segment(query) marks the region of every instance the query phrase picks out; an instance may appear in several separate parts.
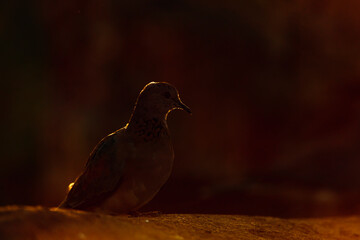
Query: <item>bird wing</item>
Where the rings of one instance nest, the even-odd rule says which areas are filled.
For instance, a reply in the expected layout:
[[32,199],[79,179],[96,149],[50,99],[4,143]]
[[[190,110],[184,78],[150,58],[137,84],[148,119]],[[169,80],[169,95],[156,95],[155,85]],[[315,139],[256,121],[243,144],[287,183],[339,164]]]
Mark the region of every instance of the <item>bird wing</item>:
[[59,207],[64,207],[78,209],[86,209],[95,205],[105,199],[114,191],[115,191],[121,179],[123,170],[125,163],[125,159],[121,156],[120,156],[123,145],[118,143],[119,139],[118,138],[121,132],[118,131],[102,139],[96,146],[90,155],[84,171],[76,180],[73,186],[69,192],[64,202]]

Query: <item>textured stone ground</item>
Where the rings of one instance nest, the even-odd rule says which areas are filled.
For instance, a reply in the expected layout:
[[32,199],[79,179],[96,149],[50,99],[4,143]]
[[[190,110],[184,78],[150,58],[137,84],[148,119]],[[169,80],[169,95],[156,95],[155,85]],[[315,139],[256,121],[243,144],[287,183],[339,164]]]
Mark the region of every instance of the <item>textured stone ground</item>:
[[283,219],[268,217],[258,217],[231,215],[164,214],[156,216],[150,216],[131,217],[126,215],[118,216],[111,216],[78,211],[49,209],[40,207],[14,207],[0,207],[0,239],[83,239],[160,239],[174,239],[178,240],[185,239],[328,239],[360,239],[360,216],[317,219]]

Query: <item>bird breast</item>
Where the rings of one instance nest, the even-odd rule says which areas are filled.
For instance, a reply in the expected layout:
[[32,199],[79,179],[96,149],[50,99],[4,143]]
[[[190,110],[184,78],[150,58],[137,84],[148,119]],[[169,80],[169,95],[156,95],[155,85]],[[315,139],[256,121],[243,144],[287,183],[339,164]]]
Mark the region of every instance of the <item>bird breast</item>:
[[172,146],[169,138],[163,137],[156,140],[158,141],[146,142],[140,142],[135,139],[128,141],[128,152],[131,157],[127,158],[125,164],[122,176],[122,180],[118,188],[110,198],[103,204],[102,209],[103,211],[119,213],[133,211],[139,208],[151,200],[165,183],[170,175],[173,163],[174,155]]
[[155,141],[147,142],[138,142],[134,141],[130,143],[131,160],[130,158],[125,164],[125,168],[133,169],[140,172],[144,172],[145,175],[153,175],[158,176],[170,174],[171,169],[173,162],[174,155],[172,146],[170,140],[168,136],[163,137],[159,138]]

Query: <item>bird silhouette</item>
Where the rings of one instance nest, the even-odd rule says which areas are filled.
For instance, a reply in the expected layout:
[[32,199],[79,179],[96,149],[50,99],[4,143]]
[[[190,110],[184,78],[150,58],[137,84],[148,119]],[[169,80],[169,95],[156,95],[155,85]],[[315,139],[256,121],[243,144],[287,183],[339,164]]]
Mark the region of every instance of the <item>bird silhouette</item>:
[[169,112],[175,109],[181,109],[191,113],[190,109],[181,101],[177,90],[174,86],[163,82],[151,82],[145,86],[140,93],[129,121],[126,126],[110,134],[101,140],[92,151],[82,174],[69,186],[70,190],[59,208],[69,208],[113,214],[129,213],[138,209],[151,200],[165,183],[170,175],[172,169],[174,154],[166,120]]

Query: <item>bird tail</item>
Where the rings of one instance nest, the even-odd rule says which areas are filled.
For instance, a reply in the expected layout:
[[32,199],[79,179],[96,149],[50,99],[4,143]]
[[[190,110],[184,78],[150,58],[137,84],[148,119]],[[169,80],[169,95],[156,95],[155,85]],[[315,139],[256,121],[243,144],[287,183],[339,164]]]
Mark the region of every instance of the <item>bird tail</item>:
[[[67,202],[67,197],[59,204],[58,208],[71,208],[71,207]],[[69,184],[68,187],[68,191],[69,193],[72,188],[74,184],[74,182],[73,182]]]
[[67,203],[66,199],[65,199],[59,204],[58,208],[71,208]]

